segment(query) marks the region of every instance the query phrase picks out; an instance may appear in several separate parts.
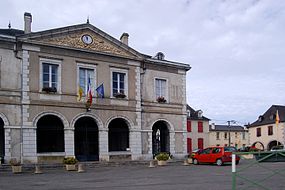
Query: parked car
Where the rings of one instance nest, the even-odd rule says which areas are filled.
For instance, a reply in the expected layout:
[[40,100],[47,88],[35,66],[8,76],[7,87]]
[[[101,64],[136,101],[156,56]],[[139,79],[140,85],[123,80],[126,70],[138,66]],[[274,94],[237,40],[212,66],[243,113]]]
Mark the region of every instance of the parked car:
[[203,150],[201,149],[196,149],[194,150],[193,150],[189,156],[189,159],[191,157],[192,158],[197,154]]
[[[193,164],[206,163],[215,163],[219,166],[224,165],[222,164],[226,163],[232,162],[232,152],[236,152],[237,151],[235,147],[209,147],[200,151],[196,154],[193,157]],[[239,164],[240,158],[237,154],[236,159],[236,164]]]
[[285,151],[284,146],[283,145],[279,145],[277,146],[273,146],[270,151]]

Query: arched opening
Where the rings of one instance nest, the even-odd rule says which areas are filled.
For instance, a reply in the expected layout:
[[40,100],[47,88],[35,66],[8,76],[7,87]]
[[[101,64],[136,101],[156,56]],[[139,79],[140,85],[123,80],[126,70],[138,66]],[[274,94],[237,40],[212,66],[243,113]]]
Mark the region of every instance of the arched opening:
[[276,142],[278,141],[275,140],[271,141],[268,145],[267,150],[271,150],[272,148],[273,147],[279,145],[279,146],[283,144],[280,142]]
[[109,125],[109,131],[108,135],[109,143],[109,151],[126,151],[129,147],[129,129],[127,124],[125,120],[120,118],[115,118],[117,119],[112,120]]
[[259,141],[254,143],[253,143],[252,147],[254,147],[260,150],[264,150],[264,145],[260,142]]
[[165,121],[158,121],[153,125],[152,130],[152,146],[153,154],[155,155],[160,152],[169,152],[170,154],[170,143],[169,132],[167,124]]
[[93,118],[89,117],[80,117],[75,123],[75,132],[74,136],[75,144],[75,154],[76,158],[80,161],[92,161],[99,160],[99,154],[98,127],[96,122]]
[[64,152],[64,126],[60,118],[56,116],[52,115],[45,115],[38,120],[37,125],[37,153],[56,152]]
[[4,123],[2,119],[0,117],[0,161],[4,160],[5,152],[5,138],[4,127]]

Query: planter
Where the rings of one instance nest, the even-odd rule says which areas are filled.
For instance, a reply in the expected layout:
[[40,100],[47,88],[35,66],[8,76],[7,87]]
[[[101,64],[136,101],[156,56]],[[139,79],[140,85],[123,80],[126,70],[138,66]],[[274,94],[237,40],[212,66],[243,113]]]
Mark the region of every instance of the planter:
[[22,166],[11,166],[12,168],[12,172],[15,173],[21,173],[22,171]]
[[66,165],[66,170],[69,171],[76,171],[76,165],[74,164],[66,164],[65,167]]
[[192,158],[188,158],[187,160],[188,164],[192,164],[193,163],[193,159]]
[[159,160],[157,162],[158,166],[163,166],[167,165],[167,161]]

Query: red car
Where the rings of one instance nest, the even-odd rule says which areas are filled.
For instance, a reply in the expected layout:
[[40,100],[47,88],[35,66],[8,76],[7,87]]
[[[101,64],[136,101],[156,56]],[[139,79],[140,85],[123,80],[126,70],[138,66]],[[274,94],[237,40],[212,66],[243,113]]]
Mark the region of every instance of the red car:
[[[220,166],[227,162],[232,162],[232,152],[236,152],[236,148],[234,147],[210,147],[200,151],[192,157],[193,161],[194,164],[205,163],[215,163],[219,166]],[[239,164],[240,157],[238,156],[236,156],[236,164]]]

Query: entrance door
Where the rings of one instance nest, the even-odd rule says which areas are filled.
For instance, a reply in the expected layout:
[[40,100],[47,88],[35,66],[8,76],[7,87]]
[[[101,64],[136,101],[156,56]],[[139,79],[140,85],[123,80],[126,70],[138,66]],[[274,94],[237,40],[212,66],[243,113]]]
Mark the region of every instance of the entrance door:
[[0,160],[3,160],[4,159],[5,151],[5,143],[4,136],[5,138],[4,129],[4,121],[3,123],[2,119],[0,119]]
[[98,134],[98,127],[96,123],[93,118],[88,117],[84,117],[79,119],[78,119],[75,124],[75,132],[74,136],[75,140],[75,154],[76,158],[80,161],[95,161],[99,160],[99,155]]
[[170,148],[169,131],[167,125],[164,121],[158,121],[153,125],[152,136],[152,141],[153,153],[154,155],[160,152],[166,152],[170,153]]

